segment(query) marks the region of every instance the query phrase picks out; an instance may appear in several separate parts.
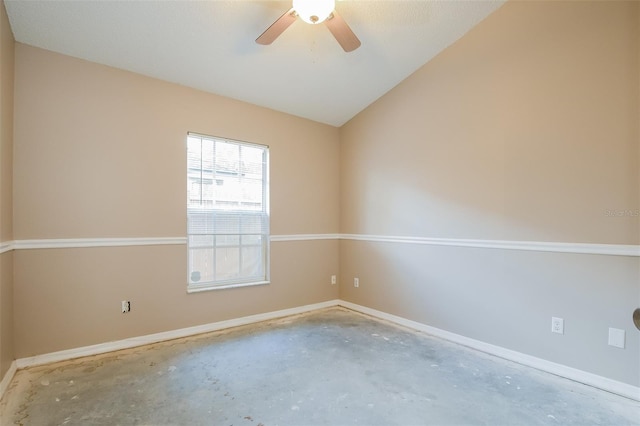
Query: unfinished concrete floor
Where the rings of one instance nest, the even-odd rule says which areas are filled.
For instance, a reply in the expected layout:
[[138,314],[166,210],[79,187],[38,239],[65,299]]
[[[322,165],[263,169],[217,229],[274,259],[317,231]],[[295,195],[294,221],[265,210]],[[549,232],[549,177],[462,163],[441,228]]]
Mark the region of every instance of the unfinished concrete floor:
[[139,348],[19,371],[0,405],[2,424],[49,425],[440,425],[611,425],[640,424],[640,403],[481,353],[340,308],[335,308],[312,313]]

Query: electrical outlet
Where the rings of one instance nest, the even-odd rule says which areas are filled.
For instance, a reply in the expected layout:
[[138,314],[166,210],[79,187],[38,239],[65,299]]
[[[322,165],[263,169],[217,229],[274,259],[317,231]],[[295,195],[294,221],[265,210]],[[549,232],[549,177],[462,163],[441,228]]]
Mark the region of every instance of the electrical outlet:
[[625,347],[625,330],[621,329],[613,328],[609,328],[608,345],[619,348],[624,349]]
[[336,275],[332,275],[331,278],[331,284],[334,285],[337,283],[337,279]]
[[551,328],[552,333],[564,334],[564,320],[561,318],[552,317]]
[[359,287],[359,278],[354,278],[354,287],[357,287],[355,288]]
[[121,307],[122,313],[126,313],[130,312],[131,308],[131,302],[129,301],[122,301],[121,303]]

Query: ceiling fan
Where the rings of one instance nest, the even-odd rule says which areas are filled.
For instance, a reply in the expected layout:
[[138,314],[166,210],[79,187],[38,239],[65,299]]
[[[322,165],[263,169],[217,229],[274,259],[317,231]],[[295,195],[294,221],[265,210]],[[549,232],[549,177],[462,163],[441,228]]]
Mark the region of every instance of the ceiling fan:
[[270,44],[278,37],[299,17],[304,21],[310,24],[319,24],[324,22],[337,41],[346,52],[350,52],[356,49],[361,45],[360,41],[347,24],[335,11],[335,0],[293,0],[292,8],[285,13],[279,18],[256,39],[257,44],[267,45]]

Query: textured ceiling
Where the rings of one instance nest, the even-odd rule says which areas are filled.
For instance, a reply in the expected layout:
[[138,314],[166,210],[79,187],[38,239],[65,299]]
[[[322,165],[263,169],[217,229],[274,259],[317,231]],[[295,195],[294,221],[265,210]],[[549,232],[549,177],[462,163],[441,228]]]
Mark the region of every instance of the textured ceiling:
[[5,4],[15,39],[19,42],[195,88],[336,126],[343,124],[463,35],[479,22],[502,5],[504,1],[377,1],[349,0],[337,1],[336,9],[362,41],[362,46],[353,52],[345,53],[324,25],[310,25],[298,20],[271,45],[262,47],[254,41],[269,25],[291,7],[291,1],[106,1],[102,0],[62,1],[6,0]]

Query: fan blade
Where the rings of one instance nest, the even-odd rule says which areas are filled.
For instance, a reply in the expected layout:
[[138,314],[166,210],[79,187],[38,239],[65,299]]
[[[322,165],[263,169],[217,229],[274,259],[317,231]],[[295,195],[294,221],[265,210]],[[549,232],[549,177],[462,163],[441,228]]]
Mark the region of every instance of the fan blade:
[[360,41],[345,21],[334,11],[330,17],[325,22],[330,31],[341,46],[346,52],[350,52],[360,47],[361,43]]
[[256,39],[257,44],[267,45],[270,44],[278,37],[295,21],[297,16],[295,11],[292,7],[290,10],[285,13],[279,18]]

